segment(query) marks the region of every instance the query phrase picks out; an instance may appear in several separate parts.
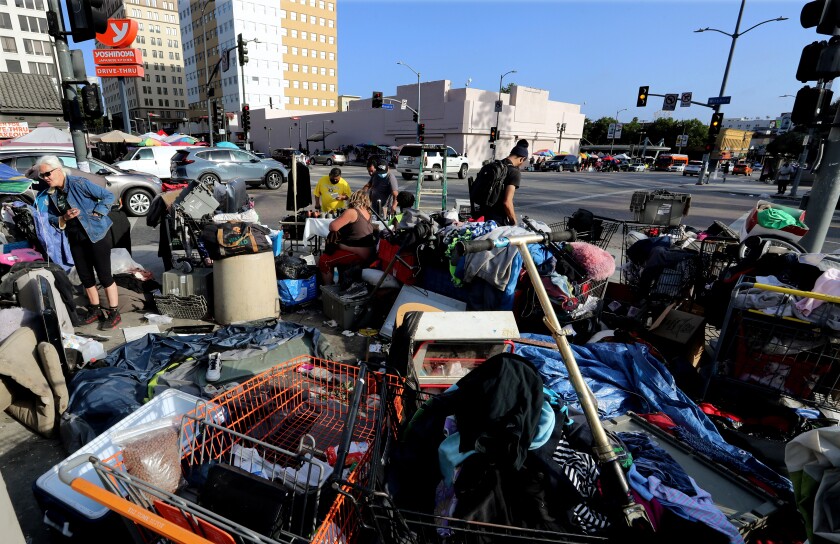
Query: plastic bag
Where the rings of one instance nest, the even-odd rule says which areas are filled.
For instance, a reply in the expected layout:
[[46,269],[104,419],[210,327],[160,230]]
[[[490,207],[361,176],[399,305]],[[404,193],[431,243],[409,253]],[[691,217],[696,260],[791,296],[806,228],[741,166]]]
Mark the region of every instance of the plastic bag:
[[166,492],[173,493],[179,488],[181,477],[179,435],[177,429],[173,425],[173,419],[166,419],[140,426],[115,435],[114,440],[122,449],[123,460],[126,470],[130,475]]

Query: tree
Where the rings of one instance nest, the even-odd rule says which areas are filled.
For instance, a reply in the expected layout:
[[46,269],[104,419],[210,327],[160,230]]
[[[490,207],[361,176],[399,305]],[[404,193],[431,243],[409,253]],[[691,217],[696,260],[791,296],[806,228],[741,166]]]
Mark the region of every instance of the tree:
[[801,152],[803,147],[802,143],[805,133],[801,132],[792,131],[778,136],[766,146],[767,153],[778,156],[782,156],[793,157],[798,156]]
[[511,93],[513,86],[516,85],[515,82],[511,82],[501,88],[501,92],[507,94]]

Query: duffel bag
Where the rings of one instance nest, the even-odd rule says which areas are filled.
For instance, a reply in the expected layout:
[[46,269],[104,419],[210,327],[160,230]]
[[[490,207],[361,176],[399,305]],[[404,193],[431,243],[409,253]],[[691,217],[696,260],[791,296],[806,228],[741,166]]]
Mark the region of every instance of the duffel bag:
[[202,239],[208,252],[213,259],[219,259],[232,256],[258,253],[272,250],[272,242],[269,236],[269,229],[257,224],[232,221],[220,224],[208,224],[202,231]]

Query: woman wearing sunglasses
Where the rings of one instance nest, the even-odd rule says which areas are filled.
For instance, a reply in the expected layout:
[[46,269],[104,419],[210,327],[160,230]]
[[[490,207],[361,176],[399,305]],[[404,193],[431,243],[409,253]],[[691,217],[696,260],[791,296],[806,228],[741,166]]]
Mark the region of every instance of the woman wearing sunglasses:
[[[118,290],[111,273],[111,237],[107,235],[112,223],[108,215],[115,198],[110,192],[81,177],[68,175],[59,159],[54,156],[42,156],[36,164],[40,177],[49,187],[47,192],[49,221],[52,225],[64,231],[67,237],[78,275],[84,287],[89,303],[85,324],[100,321],[100,329],[114,329],[122,320],[118,310]],[[96,283],[97,276],[106,294],[108,306],[101,306]]]

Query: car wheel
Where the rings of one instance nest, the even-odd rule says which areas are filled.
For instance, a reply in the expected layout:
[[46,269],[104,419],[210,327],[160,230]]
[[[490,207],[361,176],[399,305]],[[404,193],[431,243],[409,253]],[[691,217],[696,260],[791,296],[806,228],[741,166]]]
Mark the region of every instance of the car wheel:
[[138,217],[147,216],[153,198],[151,194],[144,190],[140,189],[129,189],[124,195],[122,199],[127,215]]
[[414,177],[414,175],[409,173],[403,173],[402,175],[403,179],[408,180],[412,180]]
[[331,159],[327,159],[325,162],[325,166],[332,166],[333,162]]
[[280,188],[283,184],[284,180],[282,173],[276,170],[272,170],[266,174],[265,179],[265,187],[271,190],[276,190]]
[[468,165],[463,163],[459,170],[458,174],[458,178],[460,179],[464,179],[467,177],[468,171]]
[[221,182],[220,177],[212,173],[208,173],[200,176],[199,181],[205,184],[211,183],[215,186],[217,184]]

